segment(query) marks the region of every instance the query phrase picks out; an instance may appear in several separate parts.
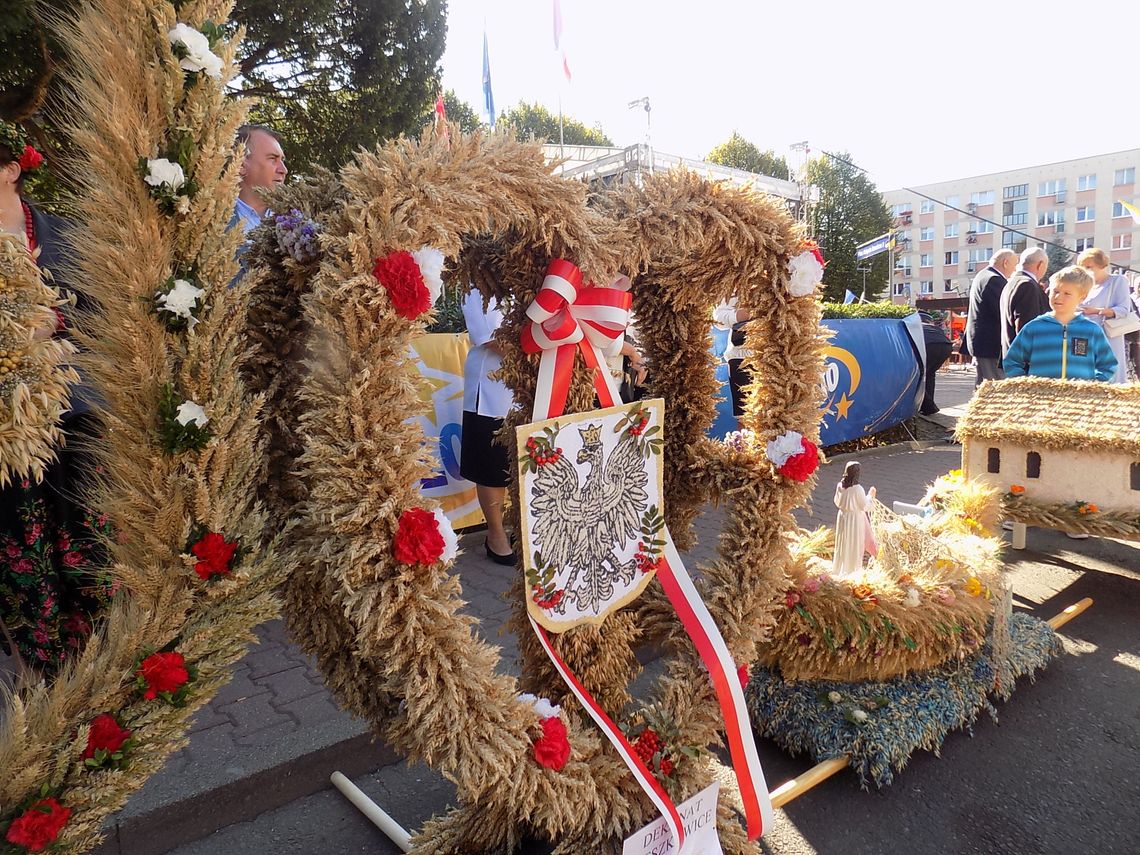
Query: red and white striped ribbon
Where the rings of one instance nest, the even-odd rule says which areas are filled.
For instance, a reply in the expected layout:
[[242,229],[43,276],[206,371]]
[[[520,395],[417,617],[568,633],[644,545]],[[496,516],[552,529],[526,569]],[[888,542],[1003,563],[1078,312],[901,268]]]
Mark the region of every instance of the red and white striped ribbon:
[[533,414],[533,420],[552,418],[563,413],[568,395],[576,351],[580,351],[587,366],[594,370],[595,386],[602,407],[614,406],[620,402],[617,387],[606,365],[606,357],[620,352],[629,318],[632,298],[629,292],[615,287],[583,286],[581,269],[565,259],[552,259],[542,285],[526,312],[531,322],[522,331],[521,341],[524,352],[541,354]]

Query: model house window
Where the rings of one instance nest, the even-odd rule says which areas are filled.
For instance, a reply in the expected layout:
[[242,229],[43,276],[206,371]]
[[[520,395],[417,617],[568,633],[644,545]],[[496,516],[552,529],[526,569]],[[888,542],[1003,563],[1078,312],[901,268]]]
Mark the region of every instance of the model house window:
[[1130,467],[1130,488],[1135,491],[1140,491],[1140,462],[1133,462]]
[[1114,186],[1133,184],[1135,181],[1135,167],[1130,167],[1114,171]]
[[1076,222],[1082,222],[1093,221],[1095,218],[1095,206],[1083,206],[1076,209]]
[[922,200],[920,204],[920,214],[926,214],[933,213],[935,209],[935,203],[931,200]]
[[1078,191],[1095,190],[1097,185],[1097,178],[1096,174],[1091,174],[1087,175],[1081,176],[1078,179]]
[[1123,234],[1112,235],[1112,250],[1129,249],[1132,247],[1132,233],[1123,233]]
[[944,264],[949,265],[957,265],[959,262],[959,251],[955,250],[956,251],[950,251],[945,253],[945,257]]
[[987,456],[987,471],[990,473],[1000,473],[1000,449],[992,447],[988,449]]
[[1040,478],[1041,464],[1041,455],[1037,452],[1030,452],[1026,455],[1026,477],[1033,479]]

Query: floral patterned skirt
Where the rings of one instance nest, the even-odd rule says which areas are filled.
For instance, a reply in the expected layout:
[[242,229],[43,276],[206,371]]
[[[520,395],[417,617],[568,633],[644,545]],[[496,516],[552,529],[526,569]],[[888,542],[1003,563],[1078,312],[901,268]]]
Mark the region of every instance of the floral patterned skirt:
[[[23,480],[0,490],[0,618],[24,660],[46,673],[54,673],[72,653],[80,650],[95,620],[111,598],[113,587],[103,543],[111,534],[108,520],[85,511],[77,500],[92,463],[80,445],[93,426],[90,416],[77,416],[65,425],[68,441],[40,483]],[[10,654],[8,639],[0,635],[0,644]]]

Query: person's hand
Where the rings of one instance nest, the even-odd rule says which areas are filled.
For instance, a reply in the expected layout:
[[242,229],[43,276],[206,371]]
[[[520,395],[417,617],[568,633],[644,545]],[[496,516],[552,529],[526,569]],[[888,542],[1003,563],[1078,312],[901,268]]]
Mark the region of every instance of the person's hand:
[[1097,316],[1102,314],[1102,310],[1100,308],[1087,306],[1082,308],[1082,314],[1086,316]]
[[630,367],[633,377],[634,385],[639,386],[644,384],[647,376],[647,367],[644,360],[636,361],[631,360]]
[[874,499],[877,494],[877,490],[875,486],[871,486],[868,491],[868,498]]

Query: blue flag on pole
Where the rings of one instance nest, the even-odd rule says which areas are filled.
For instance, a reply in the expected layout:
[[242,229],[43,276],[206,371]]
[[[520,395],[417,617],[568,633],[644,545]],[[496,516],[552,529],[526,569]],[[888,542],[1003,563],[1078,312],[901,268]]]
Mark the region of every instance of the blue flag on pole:
[[484,102],[484,110],[488,117],[488,122],[491,129],[494,130],[495,122],[496,118],[495,113],[492,89],[487,35],[485,30],[483,44],[483,56],[482,79]]
[[855,294],[851,290],[846,290],[845,293],[844,304],[849,304],[855,302],[857,298]]

